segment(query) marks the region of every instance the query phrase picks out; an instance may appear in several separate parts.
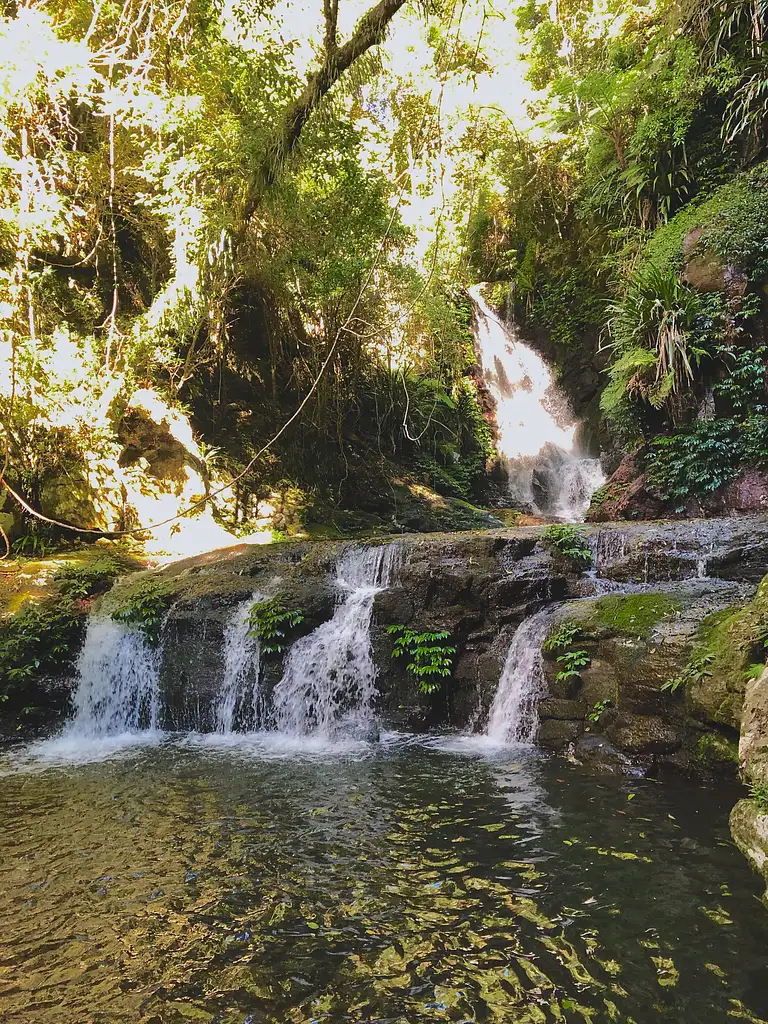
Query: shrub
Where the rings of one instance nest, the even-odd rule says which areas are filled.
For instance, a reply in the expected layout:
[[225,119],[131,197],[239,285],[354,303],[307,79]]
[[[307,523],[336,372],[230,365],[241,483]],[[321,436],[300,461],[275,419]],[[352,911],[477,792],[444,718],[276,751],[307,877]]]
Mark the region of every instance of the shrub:
[[105,591],[119,574],[121,570],[119,564],[112,559],[104,558],[82,566],[69,566],[58,572],[54,578],[57,584],[60,595],[72,600],[83,599]]
[[619,354],[619,361],[629,359],[630,352],[637,365],[650,365],[647,356],[641,357],[642,352],[651,353],[655,367],[655,382],[647,387],[645,397],[655,408],[663,405],[670,393],[679,391],[694,375],[689,348],[689,338],[701,309],[698,294],[680,282],[674,270],[662,270],[651,264],[634,274],[623,298],[609,307],[609,328]]
[[651,444],[646,459],[649,483],[664,499],[682,503],[691,496],[711,493],[736,478],[745,466],[764,466],[768,461],[768,416],[757,415],[743,421],[734,418],[700,421],[676,435],[656,438]]
[[652,443],[646,459],[649,483],[666,500],[683,502],[692,495],[702,495],[716,490],[736,477],[742,460],[743,446],[738,422],[732,419],[700,421],[685,431],[672,436],[656,438]]
[[75,639],[79,638],[82,616],[78,614],[68,601],[61,606],[50,604],[26,607],[14,616],[0,622],[0,678],[4,690],[11,690],[29,681],[41,671],[60,669],[71,663]]
[[446,677],[451,675],[456,648],[447,643],[451,638],[450,632],[445,630],[436,632],[418,632],[402,625],[389,625],[386,632],[395,637],[392,655],[396,658],[407,656],[411,659],[406,666],[406,670],[415,676],[420,690],[427,695],[439,689],[441,677]]

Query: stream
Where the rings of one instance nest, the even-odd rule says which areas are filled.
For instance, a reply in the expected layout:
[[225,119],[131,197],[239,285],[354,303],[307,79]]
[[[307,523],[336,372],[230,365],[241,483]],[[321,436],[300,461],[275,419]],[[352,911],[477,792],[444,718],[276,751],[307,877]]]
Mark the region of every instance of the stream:
[[275,734],[145,736],[74,743],[66,736],[5,754],[0,762],[3,829],[0,835],[0,1002],[4,1024],[210,1021],[217,1024],[468,1021],[716,1022],[768,1020],[768,917],[758,901],[759,882],[728,838],[729,788],[704,789],[688,782],[591,777],[569,762],[525,748],[499,748],[485,738],[416,738],[385,733],[380,744],[298,740]]

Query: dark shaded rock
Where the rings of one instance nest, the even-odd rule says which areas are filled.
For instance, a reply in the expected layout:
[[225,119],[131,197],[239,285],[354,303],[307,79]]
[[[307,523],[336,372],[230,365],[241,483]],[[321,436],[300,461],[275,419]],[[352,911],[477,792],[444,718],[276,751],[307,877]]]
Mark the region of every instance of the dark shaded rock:
[[661,717],[620,714],[613,725],[609,729],[609,737],[618,748],[632,754],[668,754],[678,750],[682,743],[682,738],[677,728]]
[[553,719],[558,720],[579,720],[583,718],[585,711],[584,701],[555,698],[548,698],[539,702],[537,709],[541,720]]
[[651,520],[661,518],[665,512],[665,503],[648,489],[647,477],[641,466],[642,451],[637,451],[624,457],[620,464],[602,488],[594,495],[586,516],[586,522],[607,522],[625,519],[634,520]]
[[614,747],[605,736],[594,732],[585,732],[578,739],[574,747],[574,756],[593,770],[614,773],[628,773],[633,771],[633,766],[626,756]]
[[555,750],[561,750],[578,737],[583,729],[583,723],[579,721],[571,721],[551,719],[542,722],[537,733],[537,742],[544,747]]

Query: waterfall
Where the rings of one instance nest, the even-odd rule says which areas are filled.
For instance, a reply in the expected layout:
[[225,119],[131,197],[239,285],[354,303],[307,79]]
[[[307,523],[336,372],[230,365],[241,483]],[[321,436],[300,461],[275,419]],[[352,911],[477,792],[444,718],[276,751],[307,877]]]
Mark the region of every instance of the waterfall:
[[538,727],[537,703],[544,693],[542,644],[546,636],[552,613],[552,608],[547,608],[524,620],[517,629],[507,654],[496,695],[490,710],[486,734],[492,741],[499,743],[533,743]]
[[254,731],[263,717],[263,700],[260,688],[260,647],[257,638],[251,635],[251,612],[254,604],[264,600],[264,595],[256,593],[238,605],[224,635],[222,686],[214,712],[217,732],[225,734],[235,731],[236,726],[242,731]]
[[468,289],[475,306],[475,344],[484,379],[496,403],[496,418],[500,451],[508,461],[508,482],[510,498],[515,504],[530,507],[534,512],[555,518],[575,521],[583,520],[592,495],[604,481],[599,460],[587,457],[574,450],[575,422],[565,397],[556,386],[546,362],[533,350],[521,342],[512,327],[504,326],[481,297],[482,284]]
[[399,548],[395,545],[380,546],[356,546],[346,549],[338,560],[335,580],[339,601],[332,618],[293,645],[286,660],[283,676],[273,693],[275,722],[280,732],[293,735],[317,734],[328,737],[340,732],[351,732],[363,736],[373,728],[376,672],[371,651],[370,629],[374,600],[377,594],[386,588],[399,559]]
[[93,739],[158,728],[160,701],[159,697],[160,651],[151,647],[138,629],[117,622],[108,617],[91,617],[77,665],[78,684],[74,697],[75,716],[66,728],[65,734],[71,737]]

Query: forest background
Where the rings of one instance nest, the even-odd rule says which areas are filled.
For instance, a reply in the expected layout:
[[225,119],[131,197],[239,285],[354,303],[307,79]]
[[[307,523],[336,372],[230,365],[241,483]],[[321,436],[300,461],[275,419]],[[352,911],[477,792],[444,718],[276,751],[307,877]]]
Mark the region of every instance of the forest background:
[[[486,0],[247,2],[132,0],[124,2],[4,3],[0,37],[0,414],[4,468],[0,526],[17,552],[41,551],[72,535],[35,515],[98,531],[132,530],[201,502],[199,541],[213,547],[217,535],[440,528],[482,525],[480,506],[504,504],[489,399],[477,374],[467,285],[487,280],[489,300],[553,361],[578,415],[585,419],[584,445],[602,449],[609,471],[632,452],[660,498],[674,506],[723,486],[745,467],[768,463],[766,288],[768,277],[768,169],[764,163],[768,106],[768,0],[627,3],[613,0],[494,4]],[[175,522],[156,542],[167,547],[180,526]],[[287,431],[261,451],[300,408]]]

